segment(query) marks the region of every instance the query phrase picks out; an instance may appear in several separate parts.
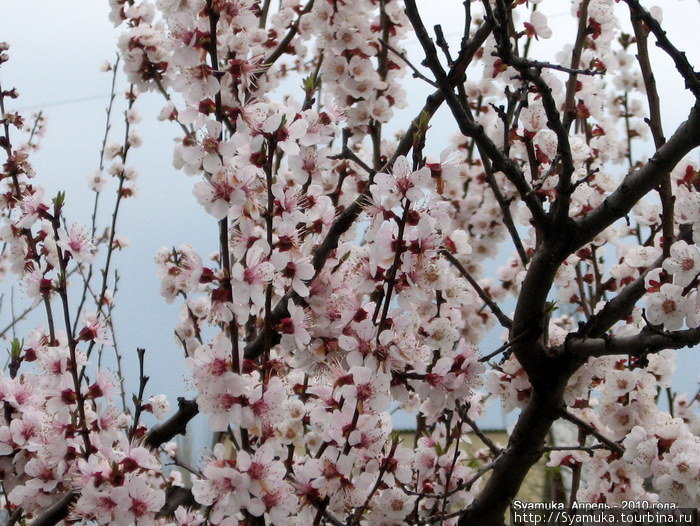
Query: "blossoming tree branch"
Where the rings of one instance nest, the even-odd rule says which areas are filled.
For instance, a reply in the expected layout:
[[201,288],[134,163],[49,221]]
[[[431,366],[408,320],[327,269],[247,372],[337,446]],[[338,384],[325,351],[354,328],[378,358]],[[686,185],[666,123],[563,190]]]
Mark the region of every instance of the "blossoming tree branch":
[[[91,226],[75,223],[64,210],[70,194],[47,195],[30,163],[44,124],[12,110],[19,93],[3,75],[0,91],[2,167],[2,264],[45,318],[34,330],[10,342],[9,361],[0,378],[0,501],[10,524],[197,525],[499,525],[529,470],[542,459],[568,475],[564,503],[642,500],[697,507],[700,488],[700,448],[694,396],[672,391],[674,350],[699,344],[700,181],[692,153],[700,143],[700,77],[662,25],[662,12],[638,0],[573,0],[571,11],[576,30],[553,62],[535,56],[555,30],[545,14],[555,1],[494,0],[454,2],[464,20],[462,36],[447,39],[441,27],[427,28],[416,0],[145,0],[110,0],[111,19],[121,30],[119,63],[107,69],[128,79],[123,140],[113,144],[108,133],[122,101],[112,92],[98,170],[89,182],[96,195]],[[148,90],[163,96],[162,120],[181,134],[173,152],[174,166],[192,179],[194,197],[212,217],[209,236],[220,244],[216,256],[201,255],[189,244],[155,253],[163,300],[181,305],[173,346],[181,346],[194,394],[184,392],[173,411],[163,396],[148,392],[148,351],[140,350],[138,393],[124,393],[120,353],[116,372],[100,367],[101,356],[113,343],[112,307],[137,298],[119,298],[111,254],[127,245],[118,233],[118,215],[135,191],[129,151],[140,146],[138,100]],[[695,100],[677,129],[664,129],[657,81],[649,50],[654,44],[670,58],[683,85]],[[173,441],[198,413],[205,416],[216,443],[195,465],[183,462]],[[493,443],[476,424],[487,405],[501,402],[507,411],[520,411],[506,444]],[[444,106],[458,134],[441,152],[429,148],[435,113]],[[391,429],[394,408],[416,415],[415,437],[402,437]],[[403,88],[410,74],[433,91],[425,101],[410,100]],[[553,443],[549,432],[558,421],[573,429],[570,442]],[[97,233],[105,202],[113,202],[104,236]],[[413,119],[396,123],[395,111],[411,102]],[[141,420],[144,411],[163,419],[152,428]],[[487,333],[502,338],[498,349],[483,344]],[[640,155],[643,141],[654,142],[653,155]],[[410,41],[419,43],[417,60],[405,50]],[[11,59],[9,44],[2,44],[1,64]],[[299,88],[286,94],[288,78]],[[464,446],[479,439],[482,449]]]

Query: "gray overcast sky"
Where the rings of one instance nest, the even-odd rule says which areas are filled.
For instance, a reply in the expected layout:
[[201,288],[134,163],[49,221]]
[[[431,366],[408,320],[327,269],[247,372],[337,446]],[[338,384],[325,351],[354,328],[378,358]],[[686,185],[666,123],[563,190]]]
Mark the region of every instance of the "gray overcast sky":
[[[40,181],[51,195],[60,190],[68,190],[68,219],[88,222],[94,195],[86,189],[86,176],[97,168],[110,76],[97,70],[102,62],[114,59],[117,34],[107,19],[106,1],[72,0],[61,2],[42,0],[0,0],[0,38],[11,43],[10,62],[2,67],[2,88],[17,87],[20,93],[18,108],[45,109],[49,125],[40,151],[32,157]],[[179,130],[155,119],[163,103],[159,96],[148,94],[136,103],[144,121],[135,127],[144,138],[144,146],[130,153],[128,164],[138,167],[140,198],[124,202],[117,231],[130,239],[131,246],[115,258],[121,277],[115,319],[120,347],[127,363],[127,395],[136,389],[135,347],[147,348],[147,372],[151,377],[148,393],[166,392],[172,403],[186,391],[183,357],[171,334],[177,318],[177,306],[166,304],[160,296],[153,256],[160,247],[191,243],[205,255],[216,250],[217,226],[210,216],[206,215],[190,193],[195,180],[175,171],[171,165],[172,139]],[[656,0],[664,10],[664,24],[676,46],[687,51],[690,62],[700,67],[700,49],[697,44],[698,3],[691,0]],[[669,60],[652,46],[652,57],[659,80],[666,131],[672,129],[685,118],[691,102]],[[555,34],[553,40],[536,42],[532,53],[549,59],[574,32],[574,23],[569,15],[570,3],[565,0],[545,0],[541,5]],[[428,27],[442,22],[445,34],[457,44],[462,30],[461,0],[420,1]],[[409,77],[410,108],[397,114],[396,128],[404,128],[429,92],[425,84]],[[697,379],[697,362],[687,350],[679,354],[678,388],[695,391]],[[445,147],[455,130],[444,111],[435,119],[429,143],[437,154]],[[482,423],[488,427],[499,427],[504,423],[498,409],[489,412]],[[113,198],[107,191],[102,198],[103,219]],[[488,353],[499,344],[491,337],[484,344],[482,352]],[[418,44],[408,44],[409,53],[420,62]],[[9,312],[5,305],[0,313],[0,327],[9,319]],[[117,114],[114,140],[118,140],[122,124]],[[120,94],[126,87],[123,77],[119,79]],[[207,426],[200,417],[195,426]]]

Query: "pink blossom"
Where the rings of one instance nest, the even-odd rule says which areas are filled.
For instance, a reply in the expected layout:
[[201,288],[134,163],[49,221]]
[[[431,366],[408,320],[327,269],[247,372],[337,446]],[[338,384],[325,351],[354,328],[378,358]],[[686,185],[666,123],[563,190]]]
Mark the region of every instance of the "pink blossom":
[[412,201],[420,201],[424,196],[424,190],[427,189],[430,179],[430,170],[426,167],[414,172],[411,168],[410,164],[406,157],[399,157],[395,162],[391,174],[380,173],[375,176],[375,184],[378,190],[382,195],[387,196],[391,195],[398,199],[406,198]]
[[682,296],[683,289],[679,286],[666,283],[662,285],[659,292],[649,295],[647,302],[647,317],[652,324],[657,325],[662,325],[668,330],[676,330],[681,328],[685,317],[688,311],[688,302],[687,298]]
[[308,326],[307,318],[303,307],[296,305],[290,300],[288,304],[287,309],[290,315],[288,318],[283,318],[280,322],[280,331],[282,334],[282,346],[288,349],[295,347],[301,348],[310,342],[311,336],[307,330]]
[[97,314],[85,313],[82,320],[84,324],[78,335],[78,340],[89,341],[93,341],[98,344],[103,345],[112,345],[112,340],[108,326],[106,321],[99,318]]
[[133,477],[128,480],[127,485],[113,489],[110,497],[116,504],[116,513],[114,519],[114,524],[125,526],[134,522],[141,524],[155,524],[155,515],[162,507],[165,501],[165,495],[163,491],[150,485],[143,478]]
[[58,228],[58,238],[57,245],[72,256],[75,261],[79,263],[92,261],[94,254],[93,252],[95,248],[86,227],[77,223],[73,223],[67,231],[62,228]]
[[273,251],[269,261],[274,265],[276,271],[283,277],[286,282],[291,281],[291,288],[301,297],[307,297],[310,291],[304,282],[309,280],[314,277],[315,273],[313,265],[307,260],[294,260],[289,252],[283,252]]
[[254,308],[263,308],[265,299],[264,296],[264,285],[272,279],[274,274],[274,265],[268,261],[263,248],[259,246],[255,245],[248,252],[246,258],[246,267],[238,262],[232,269],[232,278],[235,284],[234,289],[234,301],[239,304],[247,306],[248,302],[252,302]]
[[663,262],[663,268],[674,277],[674,284],[683,287],[688,286],[700,273],[700,252],[695,245],[690,245],[684,241],[680,240],[673,244],[670,249],[670,257]]
[[540,11],[535,11],[533,10],[531,14],[530,21],[529,23],[525,23],[526,33],[529,36],[533,36],[547,39],[552,36],[552,30],[547,25],[547,17]]
[[44,191],[43,187],[39,187],[34,190],[30,186],[20,202],[20,206],[22,213],[22,218],[15,224],[20,228],[27,228],[32,226],[34,222],[46,213],[49,209],[43,200],[44,196]]
[[341,387],[341,391],[347,400],[352,401],[357,401],[359,407],[372,411],[379,412],[386,410],[390,404],[389,391],[389,379],[387,375],[379,371],[372,371],[369,367],[359,366],[352,367],[348,374],[349,380],[349,384]]

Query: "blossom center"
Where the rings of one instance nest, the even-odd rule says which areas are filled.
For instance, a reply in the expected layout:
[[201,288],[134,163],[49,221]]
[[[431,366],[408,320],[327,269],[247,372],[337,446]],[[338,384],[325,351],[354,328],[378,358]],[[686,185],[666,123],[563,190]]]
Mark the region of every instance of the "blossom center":
[[662,309],[665,314],[671,314],[675,312],[676,310],[676,304],[674,300],[670,299],[667,299],[663,301],[662,305]]

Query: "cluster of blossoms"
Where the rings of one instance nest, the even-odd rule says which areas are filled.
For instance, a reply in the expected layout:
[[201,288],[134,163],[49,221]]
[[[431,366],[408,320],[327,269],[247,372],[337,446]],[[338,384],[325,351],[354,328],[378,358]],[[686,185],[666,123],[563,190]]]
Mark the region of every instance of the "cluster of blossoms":
[[[105,246],[108,254],[129,244],[111,229],[98,236],[93,226],[67,222],[64,217],[65,195],[61,193],[51,199],[37,182],[28,154],[36,150],[46,121],[41,113],[33,117],[34,122],[25,122],[19,114],[5,110],[8,101],[19,96],[15,89],[0,92],[3,132],[0,138],[6,157],[0,177],[2,187],[0,240],[3,244],[3,272],[15,273],[26,297],[45,310],[48,324],[32,331],[23,339],[11,340],[8,367],[0,379],[0,401],[3,417],[0,427],[0,471],[3,505],[10,517],[37,517],[62,498],[71,501],[67,520],[126,525],[151,521],[165,503],[165,488],[179,481],[178,474],[164,478],[159,455],[141,443],[147,428],[116,403],[123,380],[106,370],[90,368],[89,360],[94,348],[101,357],[103,347],[111,345],[113,330],[109,316],[113,298],[106,276],[97,292],[90,290],[96,311],[91,313],[85,300],[98,246]],[[128,150],[142,144],[139,135],[128,127],[140,120],[133,106],[137,93],[132,89],[127,93],[126,138],[123,144],[105,144],[100,161],[100,169],[89,177],[89,187],[98,194],[106,187],[105,171],[117,180],[116,202],[135,195],[136,170],[125,165]],[[76,312],[69,309],[70,276],[76,273],[89,276],[84,282],[83,299]],[[170,406],[161,394],[138,402],[138,412],[147,411],[163,417]]]
[[[572,13],[579,25],[578,40],[555,57],[560,66],[527,60],[527,50],[553,34],[537,2],[486,2],[479,14],[466,1],[469,26],[458,57],[441,43],[451,70],[435,77],[439,88],[403,137],[390,137],[381,130],[408,101],[400,84],[409,63],[400,46],[411,26],[424,38],[412,0],[282,1],[278,7],[252,0],[110,0],[110,19],[123,30],[118,43],[129,83],[123,145],[105,142],[99,169],[88,183],[97,194],[106,188],[105,172],[117,179],[116,205],[136,192],[126,154],[143,140],[129,127],[140,119],[133,105],[139,91],[159,91],[167,101],[159,117],[183,131],[173,151],[173,166],[194,178],[193,197],[218,224],[219,253],[206,259],[190,245],[160,250],[155,258],[163,299],[182,303],[175,335],[182,346],[195,400],[183,400],[175,417],[149,431],[138,419],[144,410],[164,417],[170,407],[162,395],[144,400],[145,377],[132,414],[115,406],[121,381],[90,365],[93,348],[112,344],[112,296],[107,279],[111,252],[129,244],[111,228],[99,237],[93,228],[64,221],[64,194],[48,200],[27,159],[33,143],[13,150],[9,128],[27,129],[20,116],[3,108],[16,91],[0,92],[6,159],[0,179],[1,268],[20,277],[28,297],[45,306],[49,326],[12,345],[9,375],[0,377],[0,467],[4,508],[16,517],[37,518],[50,506],[66,509],[60,520],[124,525],[351,524],[457,524],[464,510],[483,508],[484,474],[504,481],[510,462],[532,463],[541,452],[544,433],[527,452],[528,419],[543,411],[532,432],[545,432],[559,413],[577,426],[569,446],[550,455],[550,465],[572,467],[580,500],[615,503],[642,498],[697,505],[700,470],[694,399],[671,395],[672,414],[658,410],[659,391],[670,388],[674,354],[656,351],[700,342],[698,168],[688,158],[646,163],[631,147],[647,135],[643,79],[629,46],[640,45],[662,15],[653,11],[634,39],[621,28],[611,0],[576,0]],[[164,454],[182,466],[170,441],[196,412],[205,414],[216,444],[191,471],[192,488],[184,488],[179,471],[163,475]],[[506,410],[524,409],[507,454],[482,434],[476,423],[490,397],[500,397]],[[447,98],[463,132],[435,159],[423,153],[437,97]],[[97,311],[70,316],[68,275],[91,273],[101,245],[108,252],[98,293],[86,286]],[[618,189],[636,184],[635,171],[663,161],[670,167],[658,193],[624,209]],[[414,445],[393,430],[392,411],[417,414]],[[507,333],[499,350],[482,358],[477,346],[498,323]],[[302,99],[281,95],[287,78],[303,75]],[[515,248],[506,264],[494,270],[493,260],[507,241]],[[54,327],[52,310],[59,302],[66,327]],[[513,319],[497,305],[517,299]],[[467,448],[474,430],[487,446]],[[179,490],[189,505],[169,506]],[[572,239],[551,232],[568,227]],[[425,63],[439,73],[440,60]]]
[[[71,369],[74,362],[81,368],[87,363],[83,353],[71,353],[65,332],[58,332],[52,337],[46,332],[34,331],[22,348],[12,348],[16,359],[34,363],[37,372],[1,378],[0,395],[8,425],[0,427],[0,467],[5,495],[11,510],[21,509],[24,513],[37,515],[56,502],[56,497],[76,490],[80,495],[70,514],[77,520],[95,520],[103,524],[130,524],[155,515],[162,506],[165,498],[164,487],[170,483],[162,478],[160,462],[151,450],[139,445],[132,419],[111,402],[117,391],[117,382],[108,373],[98,372],[95,380],[83,383],[80,392],[75,392]],[[82,413],[77,419],[78,407],[82,407]]]
[[[693,430],[692,417],[677,410],[678,417],[674,418],[668,413],[657,411],[657,388],[669,389],[674,368],[673,357],[669,350],[649,357],[649,363],[645,368],[630,366],[625,359],[610,357],[592,359],[571,379],[565,398],[574,414],[591,427],[622,446],[618,451],[600,450],[555,451],[551,455],[549,466],[582,467],[586,473],[583,478],[587,481],[580,493],[581,500],[592,502],[606,502],[616,506],[627,500],[654,502],[660,501],[691,506],[698,500],[694,490],[700,470],[697,460],[699,441]],[[696,459],[682,470],[684,475],[678,477],[676,451],[686,453]],[[568,430],[568,440],[576,440],[577,430]],[[653,490],[644,482],[651,477]],[[673,451],[669,454],[670,447],[674,444]]]
[[377,11],[377,2],[362,0],[351,4],[343,2],[321,2],[315,4],[300,29],[302,37],[317,39],[317,50],[325,56],[321,69],[320,80],[344,111],[349,129],[361,132],[389,122],[393,115],[393,109],[406,107],[406,94],[401,85],[401,79],[406,72],[397,55],[389,52],[388,46],[400,50],[400,41],[404,39],[409,25],[400,2],[395,0],[382,1],[382,9]]

